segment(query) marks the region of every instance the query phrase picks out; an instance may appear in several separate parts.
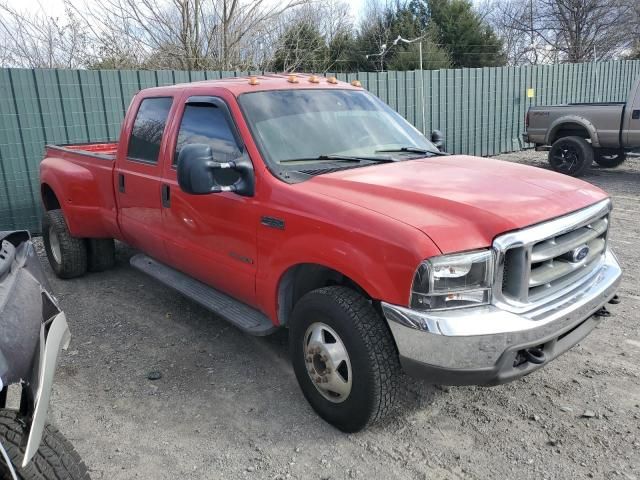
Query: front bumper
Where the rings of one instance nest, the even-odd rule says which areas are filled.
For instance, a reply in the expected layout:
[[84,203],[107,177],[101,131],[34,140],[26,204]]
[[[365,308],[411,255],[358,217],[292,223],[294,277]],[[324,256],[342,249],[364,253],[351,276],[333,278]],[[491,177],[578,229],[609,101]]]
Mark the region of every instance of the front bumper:
[[[599,317],[592,316],[614,296],[621,279],[621,269],[613,253],[607,251],[602,264],[587,280],[554,302],[524,313],[513,313],[493,305],[446,311],[423,312],[382,302],[382,308],[398,348],[402,365],[407,374],[427,379],[433,383],[453,385],[493,385],[507,382],[531,373],[568,350],[592,331],[599,322]],[[529,362],[519,363],[517,352],[538,346],[544,352],[545,362],[538,364]]]

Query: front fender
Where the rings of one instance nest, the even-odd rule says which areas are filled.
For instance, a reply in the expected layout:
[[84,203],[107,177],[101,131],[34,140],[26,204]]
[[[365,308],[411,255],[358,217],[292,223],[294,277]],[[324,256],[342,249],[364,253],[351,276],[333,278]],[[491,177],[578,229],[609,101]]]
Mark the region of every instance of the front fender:
[[[434,243],[424,234],[415,228],[399,222],[386,219],[377,223],[370,218],[365,222],[354,210],[353,215],[338,215],[331,221],[298,219],[287,223],[287,230],[265,229],[259,233],[259,267],[256,279],[258,301],[265,312],[276,324],[280,323],[278,316],[278,294],[280,283],[290,269],[302,264],[314,264],[334,270],[348,277],[367,293],[371,298],[401,305],[407,304],[415,270],[423,259],[441,253]],[[366,229],[358,227],[362,225],[369,225]],[[342,225],[341,219],[347,223]]]
[[549,145],[553,144],[552,140],[558,130],[567,124],[577,124],[586,129],[590,137],[592,145],[596,148],[600,146],[597,129],[595,127],[590,121],[585,118],[578,115],[567,115],[560,117],[553,121],[550,126],[545,137],[545,144]]

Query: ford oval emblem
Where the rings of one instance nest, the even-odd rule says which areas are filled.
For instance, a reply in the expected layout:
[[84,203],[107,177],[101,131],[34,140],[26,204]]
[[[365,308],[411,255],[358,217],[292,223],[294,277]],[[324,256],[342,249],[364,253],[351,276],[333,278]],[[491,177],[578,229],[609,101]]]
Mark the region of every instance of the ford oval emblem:
[[585,259],[588,255],[590,250],[588,246],[586,245],[582,245],[582,246],[575,248],[572,252],[572,261],[575,263],[579,262]]

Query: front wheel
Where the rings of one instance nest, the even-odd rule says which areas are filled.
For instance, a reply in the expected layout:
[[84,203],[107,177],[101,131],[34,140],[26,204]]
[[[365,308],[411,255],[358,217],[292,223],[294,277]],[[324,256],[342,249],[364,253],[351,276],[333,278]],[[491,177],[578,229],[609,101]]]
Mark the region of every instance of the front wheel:
[[584,175],[589,169],[594,159],[594,153],[591,144],[581,137],[573,136],[569,136],[560,138],[554,142],[549,152],[548,158],[551,166],[557,172],[576,177]]
[[333,286],[318,289],[306,294],[295,306],[290,327],[290,348],[294,370],[299,384],[306,398],[316,412],[326,421],[345,432],[356,432],[391,412],[396,402],[401,369],[395,344],[388,328],[369,300],[360,294],[345,287]]
[[[19,480],[91,480],[87,468],[72,445],[57,429],[50,425],[45,426],[40,447],[32,459],[25,468],[21,468],[28,433],[18,413],[14,410],[2,409],[0,413],[0,442],[6,451],[10,459]],[[9,480],[13,478],[4,458],[0,456],[0,478]]]

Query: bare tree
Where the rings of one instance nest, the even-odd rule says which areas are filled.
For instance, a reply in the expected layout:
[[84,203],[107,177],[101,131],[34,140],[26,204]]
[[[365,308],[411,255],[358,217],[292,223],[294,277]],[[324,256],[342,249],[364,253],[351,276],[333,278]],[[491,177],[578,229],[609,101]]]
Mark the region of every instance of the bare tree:
[[547,63],[553,61],[579,62],[615,58],[628,48],[632,39],[628,29],[628,23],[634,0],[510,0],[494,2],[492,11],[487,17],[503,37],[511,64],[532,63]]
[[286,0],[279,3],[263,0],[104,0],[101,9],[90,13],[87,6],[72,5],[76,12],[84,19],[102,55],[110,51],[116,57],[121,57],[124,51],[146,59],[141,63],[154,68],[166,67],[191,69],[218,68],[227,70],[250,67],[255,57],[255,49],[266,24],[278,16],[312,0]]
[[66,9],[65,20],[47,16],[43,13],[31,13],[12,8],[5,2],[0,2],[0,37],[3,51],[0,55],[0,61],[5,65],[34,68],[75,68],[83,65],[86,59],[88,44],[88,39],[84,29],[79,22],[73,11]]

